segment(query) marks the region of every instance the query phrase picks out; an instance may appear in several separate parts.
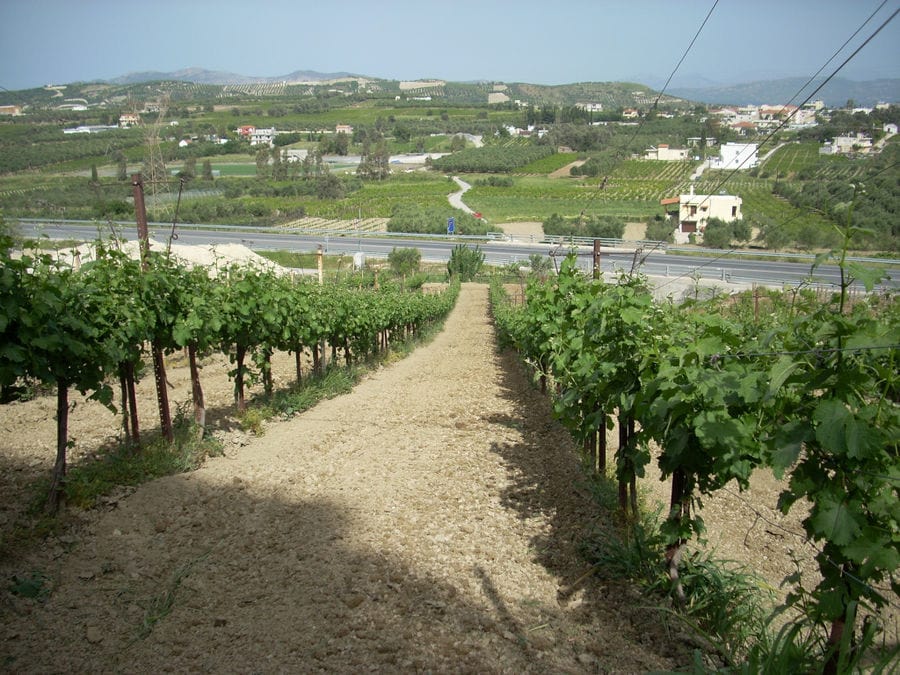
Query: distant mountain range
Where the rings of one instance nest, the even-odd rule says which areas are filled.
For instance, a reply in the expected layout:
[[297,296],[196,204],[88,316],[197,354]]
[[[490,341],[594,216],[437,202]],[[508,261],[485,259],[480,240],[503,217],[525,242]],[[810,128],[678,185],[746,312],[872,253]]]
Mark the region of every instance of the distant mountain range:
[[162,80],[188,82],[199,84],[230,85],[238,85],[264,83],[285,83],[290,84],[325,81],[355,77],[347,72],[332,73],[298,70],[286,75],[274,77],[263,77],[247,76],[221,71],[213,71],[200,68],[189,68],[171,72],[147,71],[131,73],[107,81],[112,84],[123,85]]
[[[668,89],[666,93],[693,101],[715,104],[745,105],[750,104],[783,104],[791,101],[796,104],[800,103],[823,82],[825,78],[819,78],[804,88],[808,78],[797,77],[758,81],[733,85],[714,85],[702,87],[675,87]],[[879,102],[900,103],[900,79],[882,79],[867,81],[857,81],[841,78],[833,78],[812,98],[822,100],[830,107],[844,106],[848,100],[853,100],[856,106],[873,106]]]

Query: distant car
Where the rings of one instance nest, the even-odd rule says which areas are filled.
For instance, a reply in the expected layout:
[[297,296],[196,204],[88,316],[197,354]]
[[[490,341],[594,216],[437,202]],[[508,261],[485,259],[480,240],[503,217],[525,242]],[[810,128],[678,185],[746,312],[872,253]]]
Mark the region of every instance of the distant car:
[[480,219],[482,218],[482,214],[479,212],[473,212],[473,217],[477,218],[475,219]]

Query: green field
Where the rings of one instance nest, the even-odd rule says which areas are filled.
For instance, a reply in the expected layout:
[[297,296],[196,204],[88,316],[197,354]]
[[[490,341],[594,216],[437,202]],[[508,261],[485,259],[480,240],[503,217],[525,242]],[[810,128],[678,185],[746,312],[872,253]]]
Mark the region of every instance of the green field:
[[863,164],[858,160],[852,160],[844,156],[823,155],[819,154],[820,144],[815,142],[789,143],[781,148],[768,160],[760,167],[757,173],[760,177],[781,178],[793,178],[808,179],[814,176],[819,177],[837,178],[842,177],[851,179],[863,170]]
[[332,201],[312,199],[303,203],[308,215],[316,217],[351,220],[358,217],[364,218],[389,218],[396,204],[413,203],[425,207],[435,206],[448,209],[448,215],[452,215],[452,210],[447,201],[447,196],[458,189],[454,183],[442,175],[422,172],[407,174],[400,174],[387,181],[365,183],[361,189],[349,195],[344,199]]
[[[368,98],[349,92],[267,85],[224,90],[202,85],[175,85],[171,104],[160,121],[148,114],[143,127],[85,135],[62,134],[71,125],[114,123],[119,111],[101,107],[61,115],[48,109],[31,118],[4,120],[0,130],[0,210],[4,216],[120,219],[132,213],[130,182],[117,177],[143,171],[155,129],[160,139],[157,156],[165,157],[168,184],[148,188],[148,192],[171,192],[152,202],[156,211],[171,210],[180,185],[175,176],[192,156],[199,175],[206,160],[221,180],[185,183],[179,212],[186,222],[277,224],[309,219],[342,220],[389,219],[398,205],[454,213],[446,197],[458,188],[448,177],[455,172],[473,185],[463,201],[494,225],[519,221],[544,221],[550,217],[615,216],[634,223],[664,213],[659,201],[687,192],[697,161],[665,162],[637,159],[645,148],[666,143],[679,148],[706,130],[701,112],[645,119],[639,126],[593,125],[561,108],[553,116],[531,108],[476,103],[490,89],[485,83],[433,89],[431,102],[395,100],[400,83],[389,83]],[[770,233],[773,246],[823,247],[831,244],[816,233],[834,231],[846,186],[862,179],[869,191],[861,197],[853,217],[882,233],[865,243],[874,250],[895,248],[890,215],[894,213],[890,145],[881,156],[852,158],[819,155],[820,139],[796,141],[798,135],[785,133],[778,141],[789,141],[759,168],[734,173],[707,171],[695,186],[698,194],[725,191],[743,198],[743,213],[758,229]],[[449,152],[455,133],[482,135],[485,147],[460,149],[428,170],[393,173],[384,180],[356,177],[357,164],[328,164],[326,169],[279,172],[277,181],[257,174],[257,149],[235,135],[235,128],[246,123],[293,133],[292,146],[332,155],[338,146],[330,133],[338,123],[355,127],[345,153]],[[545,133],[540,138],[506,134],[503,125],[528,123],[531,114]],[[587,160],[585,175],[550,178],[553,173],[579,159]],[[50,104],[47,92],[33,91],[31,105]],[[554,96],[570,89],[549,88],[542,94]],[[515,91],[517,96],[538,95],[525,89]],[[221,136],[232,141],[222,146],[213,141]],[[570,95],[587,94],[576,86]],[[179,148],[180,139],[193,142]]]
[[554,154],[534,161],[520,168],[517,172],[525,174],[548,174],[558,170],[579,159],[579,153],[556,153]]
[[[552,215],[575,216],[584,211],[586,215],[612,215],[631,220],[641,220],[662,212],[659,201],[686,189],[694,164],[686,162],[657,162],[646,160],[626,160],[619,163],[610,175],[605,187],[601,188],[602,179],[560,178],[552,179],[545,176],[516,176],[512,188],[477,186],[467,193],[465,198],[468,205],[481,212],[492,222],[541,221]],[[564,155],[569,161],[572,155]]]
[[211,158],[211,166],[214,171],[219,171],[219,175],[223,177],[255,177],[257,173],[257,168],[255,162],[251,160],[242,162],[222,161],[217,161]]
[[626,190],[610,189],[601,190],[598,186],[574,179],[553,179],[542,176],[524,176],[515,178],[513,188],[479,186],[466,193],[465,200],[470,207],[481,212],[490,222],[542,221],[554,214],[569,216],[579,215],[583,209],[586,215],[615,215],[631,220],[640,220],[661,212],[658,198],[633,196],[641,191],[630,186]]

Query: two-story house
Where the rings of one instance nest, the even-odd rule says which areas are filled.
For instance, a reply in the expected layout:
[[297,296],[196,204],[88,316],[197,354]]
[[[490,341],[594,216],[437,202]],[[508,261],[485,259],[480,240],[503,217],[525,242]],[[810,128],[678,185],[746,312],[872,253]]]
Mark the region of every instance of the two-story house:
[[829,155],[844,154],[842,155],[857,154],[866,154],[871,152],[873,147],[872,139],[868,136],[858,131],[857,135],[837,136],[830,141],[825,143],[819,149],[820,154]]
[[686,242],[691,233],[703,233],[710,218],[717,218],[727,222],[743,219],[741,210],[742,200],[739,196],[723,194],[714,195],[704,194],[695,194],[693,185],[691,185],[690,192],[686,194],[681,194],[677,199],[673,198],[661,200],[662,206],[673,205],[677,201],[679,206],[678,217],[678,228],[676,232],[676,241]]
[[757,166],[758,162],[757,152],[758,148],[757,144],[753,143],[741,143],[728,142],[720,146],[720,157],[711,159],[709,166],[713,169],[729,170],[740,169],[745,170]]

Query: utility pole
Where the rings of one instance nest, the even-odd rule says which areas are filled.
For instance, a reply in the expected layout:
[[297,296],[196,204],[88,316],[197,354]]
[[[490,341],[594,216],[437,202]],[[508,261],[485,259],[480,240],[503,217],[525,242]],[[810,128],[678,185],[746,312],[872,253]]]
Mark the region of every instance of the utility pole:
[[593,279],[601,279],[601,241],[598,239],[593,239],[593,264],[592,268],[593,272]]
[[[166,374],[161,345],[157,337],[152,340],[152,352],[161,430],[163,435],[170,444],[174,442],[174,435],[168,400]],[[141,268],[145,273],[149,266],[149,235],[145,205],[143,183],[141,173],[132,174],[132,183],[141,259]]]

